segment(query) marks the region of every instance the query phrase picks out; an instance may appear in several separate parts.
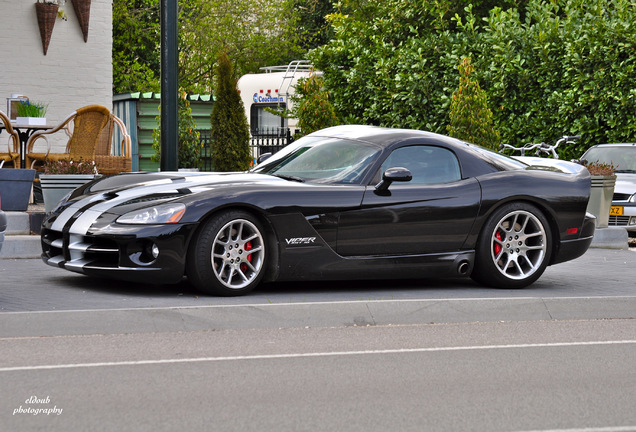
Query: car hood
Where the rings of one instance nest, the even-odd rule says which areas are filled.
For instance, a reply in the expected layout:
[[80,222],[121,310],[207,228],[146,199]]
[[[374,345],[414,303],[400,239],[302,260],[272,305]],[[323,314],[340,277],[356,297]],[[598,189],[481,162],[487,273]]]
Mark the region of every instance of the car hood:
[[223,184],[250,183],[259,182],[284,182],[285,180],[272,176],[245,172],[233,172],[229,173],[225,172],[188,173],[174,172],[158,172],[156,173],[141,173],[123,174],[115,176],[102,178],[91,183],[91,185],[81,192],[85,194],[108,191],[117,193],[125,190],[137,188],[166,189],[178,189],[184,187],[197,187],[206,185],[213,186]]
[[626,173],[617,173],[616,175],[617,177],[615,187],[615,193],[628,194],[632,194],[636,193],[636,174]]
[[94,210],[111,211],[116,207],[128,208],[144,206],[181,198],[194,199],[202,193],[213,195],[215,190],[220,194],[228,194],[232,190],[251,190],[267,188],[288,187],[302,187],[306,184],[291,181],[267,175],[248,173],[167,173],[156,173],[126,174],[98,179],[75,190],[65,203],[61,206],[60,210],[71,206],[78,209],[89,204]]

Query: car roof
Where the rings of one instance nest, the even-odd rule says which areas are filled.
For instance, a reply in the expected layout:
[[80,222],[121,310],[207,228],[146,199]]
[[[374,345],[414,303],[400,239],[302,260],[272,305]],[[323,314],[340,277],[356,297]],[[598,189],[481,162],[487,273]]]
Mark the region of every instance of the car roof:
[[452,150],[460,157],[463,173],[466,177],[474,177],[495,171],[524,169],[527,165],[522,162],[497,153],[493,151],[458,139],[427,131],[408,129],[391,128],[363,125],[342,125],[324,129],[311,133],[306,137],[337,138],[364,142],[381,148],[385,151],[391,151],[397,147],[422,144],[429,145],[440,145]]
[[312,133],[308,136],[341,138],[368,142],[374,144],[385,147],[410,139],[425,138],[431,141],[441,142],[453,146],[466,146],[467,144],[460,140],[431,132],[418,130],[391,128],[363,125],[341,125],[320,130]]
[[613,147],[631,147],[636,146],[636,143],[605,143],[603,144],[598,144],[591,147],[589,148],[594,148]]

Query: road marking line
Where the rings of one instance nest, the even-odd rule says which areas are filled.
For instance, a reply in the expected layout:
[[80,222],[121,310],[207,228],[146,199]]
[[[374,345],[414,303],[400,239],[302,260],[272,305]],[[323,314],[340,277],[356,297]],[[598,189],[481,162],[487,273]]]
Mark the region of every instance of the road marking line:
[[241,356],[213,357],[130,361],[49,365],[8,367],[0,368],[0,372],[30,371],[64,369],[127,366],[153,365],[186,363],[255,360],[284,359],[322,357],[366,355],[397,354],[439,352],[501,349],[537,348],[552,347],[567,347],[636,344],[636,340],[619,340],[613,341],[566,342],[562,343],[527,344],[497,345],[445,347],[398,349],[354,351],[328,352],[300,353]]
[[609,427],[587,428],[561,429],[546,429],[527,431],[517,431],[520,432],[636,432],[636,426],[620,426],[616,427]]

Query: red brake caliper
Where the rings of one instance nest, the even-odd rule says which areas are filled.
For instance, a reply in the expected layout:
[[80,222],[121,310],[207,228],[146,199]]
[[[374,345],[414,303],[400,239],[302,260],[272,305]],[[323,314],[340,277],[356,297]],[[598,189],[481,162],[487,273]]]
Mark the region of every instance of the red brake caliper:
[[[502,249],[502,247],[500,244],[496,243],[494,243],[494,250],[495,256],[498,256]],[[495,238],[500,241],[502,240],[500,232],[499,231],[495,234]]]
[[[253,248],[251,242],[247,242],[244,247],[244,250],[247,252],[251,250]],[[243,263],[241,265],[241,269],[243,272],[247,271],[247,265]],[[246,261],[247,261],[251,263],[252,259],[251,254],[249,254],[248,256],[247,254]]]

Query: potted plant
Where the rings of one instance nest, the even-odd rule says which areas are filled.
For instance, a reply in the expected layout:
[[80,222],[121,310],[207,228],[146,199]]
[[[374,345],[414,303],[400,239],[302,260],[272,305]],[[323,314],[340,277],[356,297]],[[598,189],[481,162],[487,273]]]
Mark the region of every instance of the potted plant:
[[597,228],[608,228],[610,210],[616,179],[615,171],[617,167],[610,163],[582,161],[583,165],[587,168],[591,175],[591,189],[590,198],[588,202],[587,211],[593,214],[597,217]]
[[98,170],[94,161],[83,161],[81,158],[79,161],[67,160],[47,161],[44,165],[44,174],[39,175],[45,207],[45,212],[50,213],[62,198],[77,188],[94,179],[98,176]]
[[17,106],[17,114],[16,123],[19,125],[33,126],[38,125],[36,126],[46,125],[46,120],[45,116],[48,108],[48,105],[38,102],[32,102],[28,101],[21,101]]

